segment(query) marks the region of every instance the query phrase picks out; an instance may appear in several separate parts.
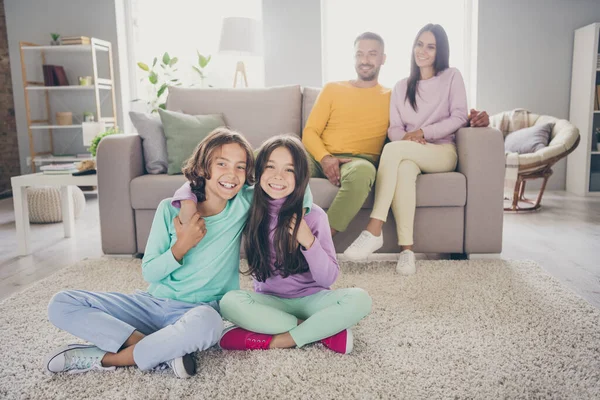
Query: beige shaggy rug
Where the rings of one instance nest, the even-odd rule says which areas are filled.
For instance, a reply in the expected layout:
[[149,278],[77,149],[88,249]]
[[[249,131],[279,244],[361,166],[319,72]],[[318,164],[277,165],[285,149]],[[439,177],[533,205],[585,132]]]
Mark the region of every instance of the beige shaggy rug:
[[[366,264],[342,263],[342,274],[335,287],[363,287],[374,299],[372,313],[356,327],[354,352],[349,355],[334,354],[319,344],[298,349],[244,352],[227,352],[212,350],[196,355],[200,373],[189,380],[178,380],[171,372],[143,373],[135,368],[123,368],[107,373],[95,372],[77,375],[46,375],[41,368],[46,353],[56,347],[78,340],[52,326],[46,319],[46,305],[55,292],[67,288],[129,292],[145,286],[140,274],[140,260],[102,259],[84,261],[65,269],[0,304],[0,399],[76,399],[91,398],[114,399],[321,399],[355,398],[366,399],[393,398],[600,398],[600,311],[562,287],[533,262],[490,260],[468,261],[418,261],[417,275],[404,277],[395,274],[393,262],[373,262]],[[243,278],[243,287],[250,288],[248,278]]]

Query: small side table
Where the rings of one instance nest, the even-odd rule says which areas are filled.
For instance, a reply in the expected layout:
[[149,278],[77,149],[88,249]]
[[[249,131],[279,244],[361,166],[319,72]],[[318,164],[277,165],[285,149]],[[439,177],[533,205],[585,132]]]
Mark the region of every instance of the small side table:
[[71,186],[97,186],[98,182],[97,175],[92,175],[74,176],[70,174],[60,175],[53,175],[40,173],[17,176],[11,178],[18,248],[18,254],[22,256],[31,254],[30,239],[30,230],[29,213],[27,195],[27,187],[38,186],[51,186],[60,187],[61,195],[61,202],[65,239],[73,236],[75,232],[74,218],[74,206]]

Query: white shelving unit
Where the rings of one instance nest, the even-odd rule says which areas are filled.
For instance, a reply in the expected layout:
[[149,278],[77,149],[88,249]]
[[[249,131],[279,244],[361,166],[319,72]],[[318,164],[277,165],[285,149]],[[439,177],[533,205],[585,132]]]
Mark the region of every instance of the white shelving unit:
[[[104,121],[107,126],[117,126],[117,119],[112,50],[111,43],[97,38],[90,38],[90,45],[67,45],[47,46],[24,42],[20,42],[20,51],[23,85],[25,89],[26,116],[29,135],[29,146],[33,172],[35,172],[37,166],[45,163],[75,161],[81,161],[87,158],[54,156],[54,146],[53,135],[55,130],[66,130],[82,129],[82,124],[62,125],[53,124],[50,102],[50,94],[56,92],[76,93],[87,92],[94,94],[96,117],[96,121]],[[82,71],[81,75],[91,75],[93,79],[93,85],[87,86],[72,85],[66,86],[45,86],[44,82],[32,81],[27,78],[27,72],[25,54],[32,53],[40,57],[41,65],[46,64],[46,54],[56,53],[66,56],[74,52],[90,53],[90,63],[92,71]],[[30,101],[30,96],[37,96],[41,94],[45,95],[46,116],[41,119],[32,119]],[[50,149],[42,152],[36,151],[34,144],[35,138],[33,131],[47,130],[49,137]],[[102,78],[98,76],[98,58],[100,54],[108,55],[109,78]],[[112,101],[112,116],[102,116],[101,102],[101,91],[110,96]]]
[[600,83],[600,70],[597,63],[600,53],[600,23],[595,23],[576,30],[574,42],[569,120],[579,129],[581,140],[580,144],[567,159],[567,191],[583,196],[600,196],[600,152],[593,146],[596,142],[593,137],[595,129],[600,127],[600,112],[594,109],[597,87]]

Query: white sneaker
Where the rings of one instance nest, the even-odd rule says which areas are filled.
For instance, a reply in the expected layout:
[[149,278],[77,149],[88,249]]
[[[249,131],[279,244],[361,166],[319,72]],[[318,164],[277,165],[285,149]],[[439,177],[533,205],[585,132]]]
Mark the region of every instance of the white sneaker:
[[49,372],[53,373],[66,372],[70,374],[82,373],[94,370],[105,371],[114,371],[116,367],[103,367],[101,361],[106,353],[97,347],[92,345],[74,344],[70,344],[55,350],[47,356],[45,363],[45,369]]
[[410,275],[415,274],[416,270],[416,260],[414,252],[410,250],[405,250],[400,253],[396,268],[396,272],[403,275]]
[[175,376],[182,379],[187,379],[196,374],[196,364],[194,359],[193,354],[187,354],[185,355],[160,364],[152,369],[155,371],[160,371],[169,368],[174,372]]
[[345,250],[344,255],[349,259],[354,261],[366,259],[369,255],[373,253],[379,249],[383,246],[383,235],[375,236],[366,230],[363,230],[357,239]]

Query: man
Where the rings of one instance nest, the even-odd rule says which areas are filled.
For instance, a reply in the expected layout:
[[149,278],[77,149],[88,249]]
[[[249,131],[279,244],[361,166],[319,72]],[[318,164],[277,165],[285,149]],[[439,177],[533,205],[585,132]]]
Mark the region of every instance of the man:
[[[391,90],[383,87],[378,82],[379,71],[386,59],[383,39],[375,33],[366,32],[355,38],[355,68],[357,75],[355,80],[328,83],[323,88],[312,110],[305,127],[302,140],[310,155],[312,163],[311,168],[312,177],[325,177],[333,184],[340,188],[327,213],[329,218],[332,235],[344,231],[363,205],[375,180],[377,163],[386,139],[389,122],[389,110]],[[487,113],[471,110],[470,118],[471,126],[486,126],[490,123]]]

